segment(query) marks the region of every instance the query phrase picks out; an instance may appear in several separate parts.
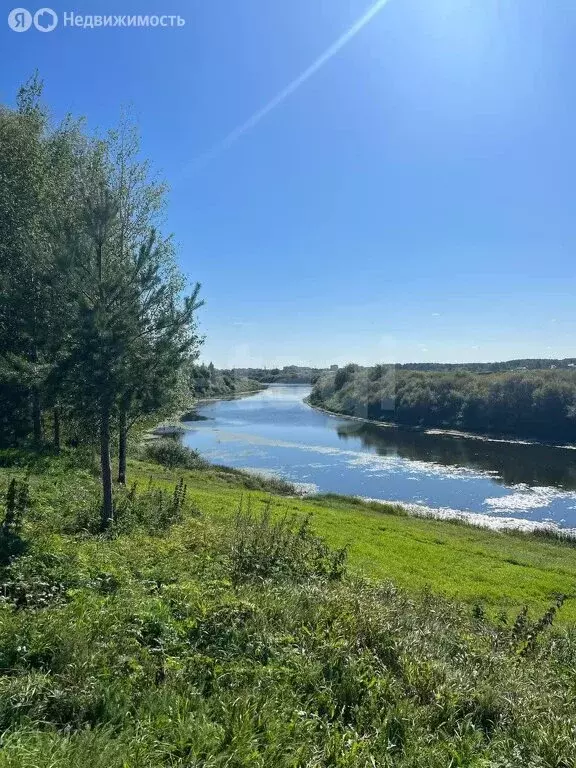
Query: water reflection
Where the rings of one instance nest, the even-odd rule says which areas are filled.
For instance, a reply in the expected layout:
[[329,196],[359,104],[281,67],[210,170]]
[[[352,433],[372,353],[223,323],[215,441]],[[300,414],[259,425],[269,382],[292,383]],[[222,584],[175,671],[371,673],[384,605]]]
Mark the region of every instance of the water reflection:
[[337,430],[338,436],[345,441],[361,439],[363,446],[372,450],[383,456],[396,456],[407,459],[437,463],[441,465],[465,467],[492,474],[495,481],[503,485],[553,486],[566,490],[576,490],[576,451],[544,445],[489,441],[385,427],[355,422],[339,423]]

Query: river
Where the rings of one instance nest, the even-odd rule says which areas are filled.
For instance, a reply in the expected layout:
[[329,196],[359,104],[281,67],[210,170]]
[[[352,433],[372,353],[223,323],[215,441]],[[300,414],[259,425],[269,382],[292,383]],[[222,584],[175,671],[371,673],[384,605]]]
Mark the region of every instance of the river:
[[434,432],[419,431],[379,426],[328,415],[313,409],[303,402],[311,387],[296,385],[273,385],[264,391],[244,398],[207,403],[196,409],[202,420],[187,423],[183,441],[213,463],[275,474],[314,491],[339,493],[416,505],[415,509],[431,508],[440,516],[472,516],[479,522],[497,527],[507,523],[527,528],[546,521],[564,528],[576,528],[576,451],[570,447],[557,447],[513,441],[500,441]]

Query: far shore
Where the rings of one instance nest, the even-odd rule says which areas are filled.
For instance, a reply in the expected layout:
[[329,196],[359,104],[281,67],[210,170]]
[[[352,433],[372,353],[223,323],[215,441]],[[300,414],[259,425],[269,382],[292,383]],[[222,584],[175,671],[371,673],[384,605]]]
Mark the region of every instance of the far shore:
[[576,443],[559,443],[537,439],[519,438],[509,435],[496,433],[478,433],[462,431],[456,429],[433,427],[423,427],[393,422],[384,422],[350,415],[320,407],[310,402],[310,398],[306,397],[303,402],[311,408],[330,416],[386,428],[417,432],[425,434],[462,438],[487,442],[495,442],[510,443],[522,445],[539,445],[557,449],[576,450]]
[[263,384],[261,388],[225,396],[210,398],[204,398],[196,400],[187,408],[180,411],[145,431],[142,438],[145,441],[156,439],[166,436],[181,434],[191,428],[183,425],[196,423],[193,421],[182,421],[184,416],[202,405],[213,402],[232,400],[259,393],[268,388],[269,384]]
[[179,415],[179,419],[184,414],[206,403],[238,399],[249,395],[256,394],[265,390],[271,385],[267,384],[263,384],[261,388],[246,391],[224,396],[209,398],[204,398],[197,400],[186,410]]

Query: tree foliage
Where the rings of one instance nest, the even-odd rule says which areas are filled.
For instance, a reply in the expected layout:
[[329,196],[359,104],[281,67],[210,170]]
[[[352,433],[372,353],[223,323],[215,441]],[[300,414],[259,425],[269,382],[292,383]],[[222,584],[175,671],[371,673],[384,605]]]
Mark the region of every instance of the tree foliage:
[[113,517],[111,456],[112,434],[118,432],[119,482],[125,482],[127,434],[132,424],[147,415],[173,406],[185,363],[195,358],[201,340],[195,329],[195,315],[201,304],[198,284],[184,296],[185,281],[177,268],[172,240],[161,233],[162,215],[166,200],[166,186],[151,175],[149,164],[141,159],[138,134],[130,119],[123,116],[118,128],[99,138],[86,133],[83,123],[69,117],[54,129],[41,99],[42,86],[36,76],[20,91],[16,108],[0,108],[0,337],[0,446],[14,445],[30,439],[42,445],[45,423],[52,424],[54,446],[58,450],[63,427],[69,439],[91,441],[98,435],[103,486],[102,523],[106,526]]
[[311,403],[330,410],[371,420],[384,421],[413,426],[462,429],[477,432],[556,440],[572,440],[576,438],[576,370],[521,370],[513,372],[480,374],[464,370],[448,372],[410,370],[404,367],[378,366],[368,369],[350,365],[332,374],[324,374],[316,384],[311,395]]
[[212,362],[207,365],[203,364],[192,364],[187,371],[187,389],[197,398],[211,398],[228,397],[244,393],[256,391],[264,388],[261,382],[238,374],[236,371],[222,371],[215,368]]

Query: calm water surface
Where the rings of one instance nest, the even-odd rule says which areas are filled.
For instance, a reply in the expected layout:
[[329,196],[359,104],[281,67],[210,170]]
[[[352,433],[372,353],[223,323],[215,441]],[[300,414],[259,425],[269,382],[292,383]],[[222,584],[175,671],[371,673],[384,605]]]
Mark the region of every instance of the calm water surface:
[[570,448],[487,440],[383,427],[330,416],[311,409],[302,400],[311,392],[308,386],[273,385],[266,391],[241,399],[210,403],[199,408],[198,412],[205,420],[189,423],[184,441],[212,462],[273,473],[321,492],[333,492],[421,505],[438,509],[458,510],[492,517],[504,517],[535,521],[552,521],[563,527],[576,527],[576,451]]

